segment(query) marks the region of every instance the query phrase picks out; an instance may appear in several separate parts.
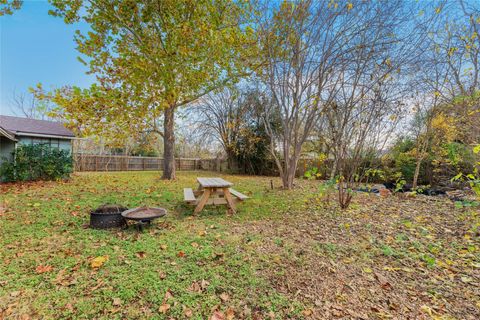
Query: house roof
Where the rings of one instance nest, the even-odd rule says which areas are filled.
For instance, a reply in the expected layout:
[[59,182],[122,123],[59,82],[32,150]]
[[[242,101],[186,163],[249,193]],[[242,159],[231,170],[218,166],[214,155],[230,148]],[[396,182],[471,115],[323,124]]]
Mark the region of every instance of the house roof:
[[7,138],[8,139],[14,141],[18,141],[15,138],[14,134],[6,130],[1,127],[0,128],[0,137],[2,136]]
[[10,133],[14,135],[23,136],[56,136],[68,138],[74,138],[75,136],[71,131],[64,127],[62,123],[58,122],[17,117],[0,115],[0,128],[5,130]]

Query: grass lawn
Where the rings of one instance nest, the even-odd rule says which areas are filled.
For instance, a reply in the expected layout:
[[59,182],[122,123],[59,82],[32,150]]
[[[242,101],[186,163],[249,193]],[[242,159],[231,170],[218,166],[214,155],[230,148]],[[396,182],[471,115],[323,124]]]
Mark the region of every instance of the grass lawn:
[[[338,319],[382,319],[386,318],[445,319],[480,319],[480,213],[478,208],[457,208],[449,200],[433,197],[400,198],[396,196],[381,198],[374,195],[358,194],[349,210],[343,211],[318,196],[318,182],[299,180],[293,191],[270,190],[270,178],[220,175],[235,184],[235,189],[252,197],[238,206],[237,215],[227,216],[223,207],[209,207],[196,217],[192,215],[193,209],[183,204],[183,187],[196,187],[196,176],[219,176],[216,172],[179,172],[175,182],[158,180],[159,172],[77,173],[70,182],[48,182],[20,185],[0,186],[0,318],[82,318],[113,319],[117,318],[196,319]],[[131,207],[146,205],[165,207],[170,215],[141,233],[133,229],[105,231],[86,228],[90,210],[104,203],[115,203]],[[273,179],[277,188],[281,181]]]

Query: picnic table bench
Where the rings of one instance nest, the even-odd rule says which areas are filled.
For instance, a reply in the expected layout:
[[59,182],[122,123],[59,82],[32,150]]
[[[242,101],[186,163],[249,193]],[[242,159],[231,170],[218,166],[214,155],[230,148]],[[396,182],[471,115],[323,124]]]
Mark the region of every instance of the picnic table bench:
[[201,177],[197,178],[199,185],[197,191],[190,188],[184,188],[184,200],[189,204],[196,205],[194,212],[195,213],[202,211],[205,205],[227,205],[229,212],[234,213],[236,212],[235,203],[238,201],[243,201],[249,197],[231,188],[233,184],[221,178],[204,178]]

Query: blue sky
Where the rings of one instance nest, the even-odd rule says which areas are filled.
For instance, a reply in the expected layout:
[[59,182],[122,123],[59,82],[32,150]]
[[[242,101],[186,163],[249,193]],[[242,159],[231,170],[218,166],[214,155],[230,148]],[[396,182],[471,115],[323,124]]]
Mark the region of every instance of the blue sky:
[[93,77],[85,74],[86,67],[77,60],[78,53],[75,48],[73,36],[76,29],[85,30],[86,25],[66,25],[61,18],[56,18],[48,15],[48,11],[51,7],[47,1],[37,0],[25,0],[22,7],[11,16],[0,17],[0,114],[14,115],[12,99],[13,92],[27,92],[29,87],[34,86],[40,82],[46,89],[68,85],[74,85],[85,87],[93,82]]

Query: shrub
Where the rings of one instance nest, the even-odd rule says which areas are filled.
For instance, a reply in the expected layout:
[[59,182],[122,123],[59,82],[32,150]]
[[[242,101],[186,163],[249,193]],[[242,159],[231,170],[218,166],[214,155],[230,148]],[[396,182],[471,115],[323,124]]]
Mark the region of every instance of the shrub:
[[38,144],[36,145],[19,145],[16,150],[12,155],[12,160],[3,162],[0,168],[0,177],[6,182],[16,181],[55,180],[68,178],[73,169],[72,165],[73,161],[68,151],[51,148],[46,145]]

